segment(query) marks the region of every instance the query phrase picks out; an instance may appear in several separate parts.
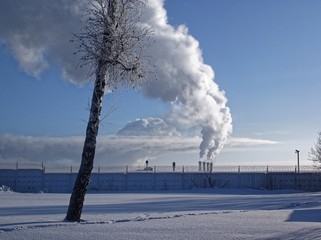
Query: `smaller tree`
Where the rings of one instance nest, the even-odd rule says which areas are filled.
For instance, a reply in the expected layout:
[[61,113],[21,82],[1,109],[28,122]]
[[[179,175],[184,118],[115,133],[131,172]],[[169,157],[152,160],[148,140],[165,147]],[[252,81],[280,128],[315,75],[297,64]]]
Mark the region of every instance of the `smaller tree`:
[[311,147],[311,149],[309,153],[308,154],[308,160],[312,161],[314,165],[315,168],[321,169],[321,131],[318,132],[317,140],[314,145],[314,147]]

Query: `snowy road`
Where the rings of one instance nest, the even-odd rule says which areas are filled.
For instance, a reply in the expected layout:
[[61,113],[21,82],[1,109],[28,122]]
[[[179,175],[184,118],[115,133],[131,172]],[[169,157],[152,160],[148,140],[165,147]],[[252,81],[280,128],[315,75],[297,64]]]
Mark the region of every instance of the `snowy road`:
[[225,239],[321,239],[321,192],[314,193],[287,191],[232,190],[217,189],[209,191],[199,191],[173,193],[169,192],[157,193],[111,193],[87,194],[83,215],[84,223],[72,223],[62,222],[65,215],[69,198],[69,194],[26,194],[7,192],[0,192],[0,239],[78,239],[116,239],[167,239]]

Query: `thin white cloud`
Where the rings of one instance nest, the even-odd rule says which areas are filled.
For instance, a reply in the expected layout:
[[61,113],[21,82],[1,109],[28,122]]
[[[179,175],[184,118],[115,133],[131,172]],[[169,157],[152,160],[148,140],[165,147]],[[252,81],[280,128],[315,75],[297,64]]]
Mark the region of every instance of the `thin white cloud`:
[[[150,136],[102,136],[98,138],[95,161],[95,164],[107,166],[115,166],[134,165],[147,159],[154,158],[162,154],[174,152],[197,152],[200,137],[172,136],[148,135]],[[38,163],[43,162],[47,165],[76,165],[80,164],[80,160],[84,137],[72,136],[74,137],[39,137],[8,135],[2,135],[0,138],[0,162],[25,162]],[[267,140],[243,138],[237,138],[230,141],[227,148],[254,146],[259,146],[269,144],[277,144],[277,142]]]
[[227,146],[231,147],[242,146],[250,146],[267,145],[274,145],[279,143],[279,142],[271,140],[262,139],[248,138],[235,138],[231,137],[227,142]]
[[[132,165],[141,159],[148,159],[163,153],[174,152],[183,152],[196,150],[200,140],[198,137],[190,138],[167,136],[103,136],[98,138],[95,161],[96,164],[111,166],[122,165]],[[83,145],[84,137],[37,137],[8,135],[0,136],[0,162],[34,162],[36,163],[43,162],[48,165],[71,164],[79,164]]]
[[260,136],[271,136],[275,135],[273,136],[278,135],[288,135],[291,133],[288,131],[283,131],[279,130],[281,131],[276,131],[262,132],[258,132],[253,135]]

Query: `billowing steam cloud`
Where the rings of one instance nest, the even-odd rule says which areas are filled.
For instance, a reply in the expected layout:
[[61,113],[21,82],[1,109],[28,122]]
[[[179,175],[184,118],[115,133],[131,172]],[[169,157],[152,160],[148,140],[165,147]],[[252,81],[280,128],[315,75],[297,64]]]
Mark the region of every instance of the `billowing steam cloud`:
[[214,73],[212,68],[208,65],[204,64],[198,41],[189,34],[187,28],[182,25],[175,28],[168,24],[166,12],[163,6],[163,1],[157,0],[149,0],[145,18],[146,23],[153,27],[155,32],[156,42],[152,50],[151,58],[156,67],[158,79],[145,86],[143,90],[146,96],[154,98],[159,98],[166,102],[172,102],[172,108],[166,119],[170,123],[174,124],[177,126],[190,127],[201,126],[202,141],[200,145],[200,157],[202,158],[206,155],[208,159],[212,159],[221,149],[232,130],[232,122],[229,108],[226,106],[227,100],[223,92],[219,90],[218,86],[214,81]]
[[[147,8],[143,17],[144,23],[154,29],[156,42],[150,52],[150,59],[155,68],[157,79],[144,86],[142,90],[147,97],[160,99],[171,104],[172,107],[164,119],[167,123],[179,129],[199,126],[201,129],[202,141],[200,145],[200,157],[211,159],[220,151],[232,129],[230,110],[226,107],[227,99],[214,80],[214,73],[212,68],[204,63],[198,41],[189,34],[187,28],[182,25],[176,28],[172,27],[168,22],[163,0],[148,0]],[[73,55],[74,47],[69,41],[74,33],[80,32],[80,17],[82,10],[86,8],[88,0],[28,0],[27,4],[17,0],[1,0],[0,5],[0,43],[8,47],[18,62],[21,69],[30,75],[38,77],[47,69],[50,64],[55,64],[61,66],[63,78],[74,83],[83,83],[86,79],[86,70],[77,68],[78,56]]]
[[87,76],[85,69],[77,68],[79,60],[79,56],[74,55],[75,50],[70,42],[73,33],[79,32],[81,27],[80,22],[80,16],[85,8],[87,7],[88,1],[84,0],[30,0],[26,1],[14,0],[4,0],[0,2],[0,44],[2,43],[9,47],[13,55],[18,62],[22,71],[31,76],[39,78],[42,73],[48,68],[50,64],[55,64],[60,66],[62,70],[62,77],[66,80],[76,83],[80,83],[85,81]]
[[166,124],[166,122],[162,119],[149,117],[151,118],[141,119],[137,119],[133,122],[129,122],[125,127],[118,131],[117,135],[122,136],[177,136],[179,135],[175,128],[172,127]]

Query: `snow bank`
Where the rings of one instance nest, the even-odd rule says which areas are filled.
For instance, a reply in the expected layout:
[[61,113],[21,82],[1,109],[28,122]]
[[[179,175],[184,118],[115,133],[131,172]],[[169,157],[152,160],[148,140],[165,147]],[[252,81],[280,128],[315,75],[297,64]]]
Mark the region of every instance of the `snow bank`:
[[19,193],[3,194],[0,199],[0,239],[32,239],[36,240],[45,239],[68,239],[72,240],[89,239],[101,240],[110,239],[117,240],[138,239],[142,240],[153,239],[246,239],[320,239],[321,233],[321,192],[312,193],[293,191],[277,191],[245,189],[217,189],[166,193],[113,193],[87,194],[81,223],[63,222],[65,216],[70,194],[23,194]]
[[10,188],[10,187],[3,185],[0,187],[0,193],[3,192],[12,192]]

